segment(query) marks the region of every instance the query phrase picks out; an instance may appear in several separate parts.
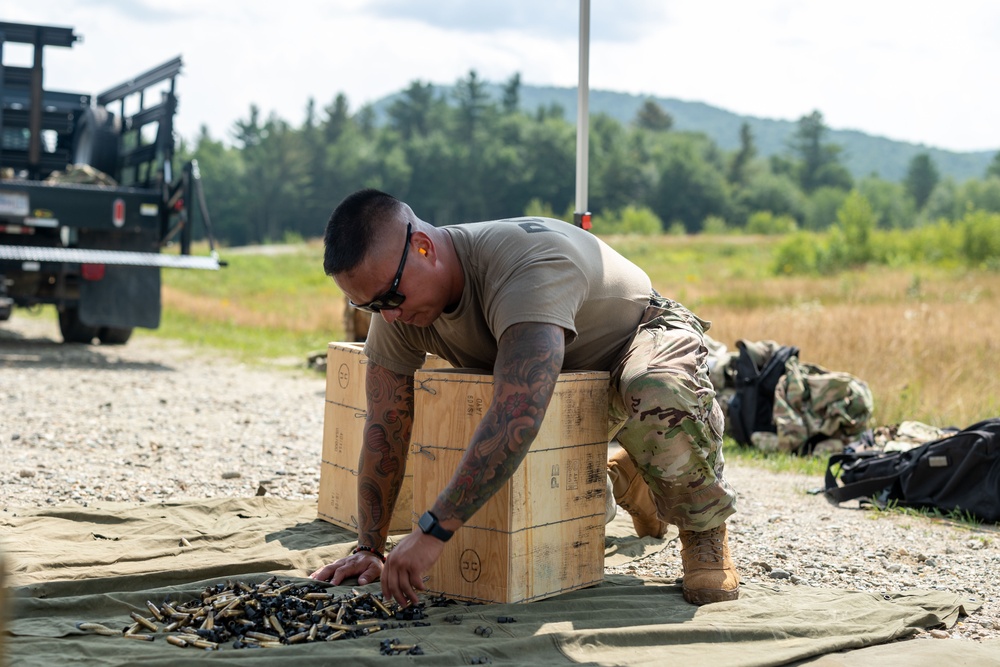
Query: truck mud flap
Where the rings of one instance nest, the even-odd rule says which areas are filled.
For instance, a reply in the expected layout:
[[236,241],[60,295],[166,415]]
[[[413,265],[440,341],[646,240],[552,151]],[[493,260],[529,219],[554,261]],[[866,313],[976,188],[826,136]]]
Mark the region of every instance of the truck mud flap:
[[123,328],[140,327],[154,329],[159,327],[161,308],[161,287],[160,272],[159,268],[107,265],[102,280],[82,280],[80,286],[79,315],[82,322],[90,326]]

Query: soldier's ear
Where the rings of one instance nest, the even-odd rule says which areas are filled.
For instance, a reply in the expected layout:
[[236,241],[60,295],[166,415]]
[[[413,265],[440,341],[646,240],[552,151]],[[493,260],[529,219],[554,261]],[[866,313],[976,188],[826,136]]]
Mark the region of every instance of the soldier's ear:
[[412,241],[412,249],[421,256],[427,257],[432,255],[434,251],[434,246],[432,240],[424,232],[413,232]]

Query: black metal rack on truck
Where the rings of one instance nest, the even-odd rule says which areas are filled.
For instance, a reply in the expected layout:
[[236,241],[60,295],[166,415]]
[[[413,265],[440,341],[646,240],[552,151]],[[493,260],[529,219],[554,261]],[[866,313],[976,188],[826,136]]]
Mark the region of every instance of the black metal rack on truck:
[[[95,96],[46,90],[43,84],[43,54],[46,47],[70,47],[81,38],[71,28],[0,22],[0,320],[8,319],[13,308],[52,304],[57,308],[61,333],[65,342],[125,344],[135,327],[158,328],[161,315],[161,268],[218,270],[222,265],[216,252],[196,162],[191,161],[175,172],[173,121],[177,106],[175,83],[183,65],[180,56]],[[33,45],[32,64],[15,66],[4,63],[5,44]],[[191,255],[194,215],[203,221],[210,249],[207,256]]]

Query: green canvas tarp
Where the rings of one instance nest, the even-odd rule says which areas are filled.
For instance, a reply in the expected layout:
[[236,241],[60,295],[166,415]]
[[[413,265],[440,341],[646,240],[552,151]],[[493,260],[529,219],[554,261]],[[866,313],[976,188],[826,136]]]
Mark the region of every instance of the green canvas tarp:
[[[601,585],[526,604],[427,607],[427,626],[410,625],[355,639],[302,644],[271,649],[205,651],[173,647],[163,641],[142,642],[81,632],[75,625],[84,620],[119,629],[130,623],[129,611],[146,612],[145,603],[194,599],[205,587],[228,580],[258,582],[274,574],[295,582],[322,564],[348,553],[356,535],[315,518],[315,504],[263,497],[159,504],[48,508],[0,515],[0,539],[9,564],[12,607],[3,646],[10,665],[50,665],[64,663],[169,665],[217,662],[272,664],[277,658],[301,665],[341,663],[362,666],[413,660],[435,665],[615,665],[712,664],[726,667],[803,664],[827,667],[857,667],[868,664],[905,667],[1000,664],[1000,644],[931,640],[897,641],[925,629],[950,626],[981,603],[958,594],[939,591],[910,591],[887,595],[820,588],[744,584],[740,600],[697,608],[684,602],[676,582],[609,574]],[[621,564],[664,548],[666,540],[628,538],[627,518],[610,524],[606,562]],[[421,646],[424,656],[383,656],[378,645],[388,636]],[[487,638],[473,631],[487,625],[493,630]],[[461,617],[459,625],[442,620],[449,614]],[[497,623],[501,616],[515,617],[515,623]],[[352,586],[340,586],[331,592],[348,593]],[[377,583],[362,589],[379,591]]]

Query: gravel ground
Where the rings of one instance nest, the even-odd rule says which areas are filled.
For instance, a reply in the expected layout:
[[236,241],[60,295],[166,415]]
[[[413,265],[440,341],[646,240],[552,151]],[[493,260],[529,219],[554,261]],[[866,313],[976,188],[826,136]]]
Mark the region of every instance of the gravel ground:
[[[146,502],[211,497],[238,497],[263,493],[289,499],[316,499],[322,438],[324,377],[307,367],[251,366],[169,341],[139,335],[122,347],[62,345],[54,320],[16,315],[0,327],[0,511],[98,501]],[[924,633],[927,637],[975,640],[1000,637],[1000,533],[995,526],[975,528],[917,516],[873,513],[855,508],[836,508],[808,492],[823,485],[819,477],[774,473],[743,465],[729,465],[726,476],[740,494],[739,513],[730,520],[730,545],[743,580],[781,586],[814,586],[878,592],[917,589],[950,590],[983,601],[982,608],[952,628]],[[673,542],[657,555],[609,571],[660,577],[681,576],[677,547]]]

